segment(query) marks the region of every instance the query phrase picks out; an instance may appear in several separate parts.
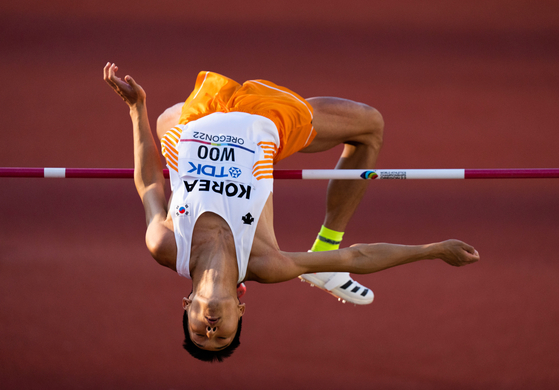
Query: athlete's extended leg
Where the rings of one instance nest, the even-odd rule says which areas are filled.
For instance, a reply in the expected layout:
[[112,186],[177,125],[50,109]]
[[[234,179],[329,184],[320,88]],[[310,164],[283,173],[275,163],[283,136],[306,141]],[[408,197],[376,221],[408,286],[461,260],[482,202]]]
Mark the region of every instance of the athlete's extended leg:
[[[317,133],[316,137],[309,146],[301,151],[308,153],[324,151],[343,143],[344,149],[336,169],[373,169],[382,146],[384,125],[383,118],[377,110],[367,105],[344,99],[328,97],[318,97],[307,99],[313,108],[313,125]],[[336,249],[349,221],[354,213],[366,191],[368,181],[362,180],[349,181],[345,180],[331,180],[327,190],[326,213],[323,227],[313,250]],[[374,296],[370,290],[360,285],[351,279],[348,274],[340,273],[325,273],[319,274],[303,275],[303,279],[326,289],[336,296],[357,304],[367,304],[372,302]]]

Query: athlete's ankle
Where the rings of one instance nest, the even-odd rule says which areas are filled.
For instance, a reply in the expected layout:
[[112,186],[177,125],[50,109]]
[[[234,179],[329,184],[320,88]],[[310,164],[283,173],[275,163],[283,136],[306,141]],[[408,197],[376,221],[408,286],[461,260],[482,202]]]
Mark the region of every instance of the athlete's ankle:
[[311,249],[312,252],[324,251],[335,250],[339,249],[342,239],[344,232],[340,232],[329,229],[324,226],[322,226],[318,235]]

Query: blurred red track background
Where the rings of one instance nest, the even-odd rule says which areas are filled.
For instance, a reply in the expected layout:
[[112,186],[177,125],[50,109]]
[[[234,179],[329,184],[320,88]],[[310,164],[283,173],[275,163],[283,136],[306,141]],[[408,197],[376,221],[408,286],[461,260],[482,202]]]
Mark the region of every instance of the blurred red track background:
[[[248,284],[247,305],[241,348],[222,365],[198,363],[182,350],[181,299],[189,291],[190,282],[155,264],[144,247],[144,218],[131,180],[0,179],[0,387],[4,389],[201,389],[366,388],[389,389],[550,389],[559,387],[559,257],[559,180],[374,181],[346,233],[344,245],[360,242],[426,243],[453,237],[472,243],[482,255],[482,262],[459,270],[436,261],[419,263],[357,278],[376,292],[375,303],[366,307],[343,305],[326,294],[295,281],[278,285]],[[559,122],[559,4],[551,1],[411,1],[377,2],[353,0],[328,2],[311,1],[179,3],[168,0],[160,2],[74,2],[58,0],[39,5],[31,1],[10,1],[0,4],[0,103],[2,115],[0,166],[132,167],[131,127],[125,104],[102,82],[102,68],[108,60],[118,63],[121,75],[130,74],[147,90],[152,124],[163,109],[186,98],[200,69],[215,71],[239,80],[266,78],[306,96],[331,95],[362,101],[380,109],[386,120],[385,145],[377,168],[558,168]],[[275,186],[276,230],[280,246],[287,251],[307,251],[322,223],[326,182],[278,181]],[[277,166],[285,169],[334,167],[340,148],[324,154],[295,156]]]

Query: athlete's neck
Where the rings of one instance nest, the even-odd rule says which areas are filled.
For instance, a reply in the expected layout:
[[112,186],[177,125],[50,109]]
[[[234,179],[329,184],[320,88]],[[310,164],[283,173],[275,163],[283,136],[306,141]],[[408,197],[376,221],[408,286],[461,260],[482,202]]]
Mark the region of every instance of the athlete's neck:
[[214,297],[219,299],[228,296],[236,296],[236,288],[238,276],[238,269],[233,235],[227,223],[220,217],[212,213],[204,213],[199,218],[193,231],[190,264],[190,270],[193,286],[193,293],[208,298]]

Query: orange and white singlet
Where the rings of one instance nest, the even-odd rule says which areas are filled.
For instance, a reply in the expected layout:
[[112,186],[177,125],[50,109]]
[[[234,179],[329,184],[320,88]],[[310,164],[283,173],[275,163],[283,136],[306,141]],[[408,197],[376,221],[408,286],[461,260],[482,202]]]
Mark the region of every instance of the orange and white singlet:
[[170,177],[173,196],[170,207],[172,216],[177,247],[177,271],[181,276],[190,277],[189,263],[190,259],[192,236],[195,224],[200,215],[206,212],[212,212],[222,217],[228,223],[234,238],[239,276],[238,282],[243,281],[245,277],[255,232],[261,213],[268,198],[273,189],[272,160],[279,144],[279,138],[274,122],[261,116],[238,112],[230,113],[214,113],[184,125],[178,125],[165,136],[175,136],[177,140],[177,171],[170,169]]
[[195,88],[183,106],[179,124],[164,135],[161,141],[163,154],[167,161],[173,195],[170,211],[172,215],[177,246],[177,271],[181,276],[190,277],[189,263],[193,230],[198,217],[205,212],[212,212],[221,216],[229,225],[234,237],[240,281],[244,281],[257,224],[264,206],[273,188],[273,164],[309,145],[316,134],[312,124],[312,106],[301,97],[288,89],[264,80],[247,81],[242,85],[228,78],[212,72],[200,72],[197,78]]

